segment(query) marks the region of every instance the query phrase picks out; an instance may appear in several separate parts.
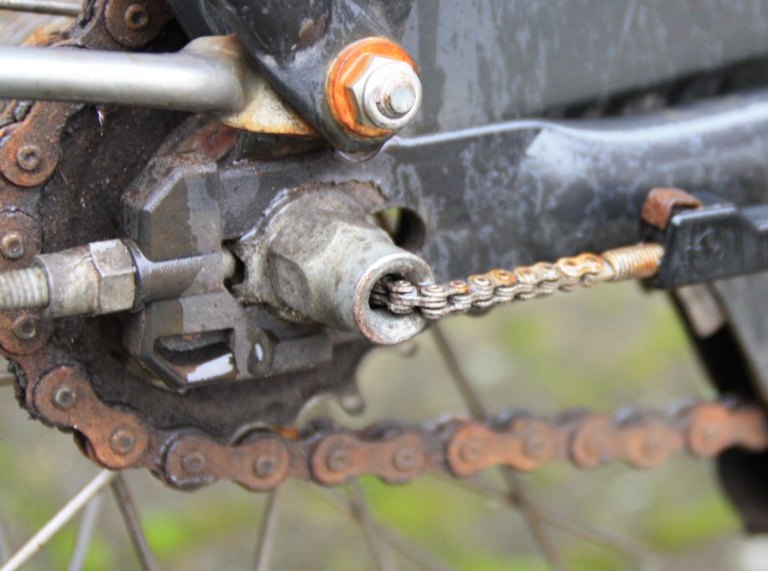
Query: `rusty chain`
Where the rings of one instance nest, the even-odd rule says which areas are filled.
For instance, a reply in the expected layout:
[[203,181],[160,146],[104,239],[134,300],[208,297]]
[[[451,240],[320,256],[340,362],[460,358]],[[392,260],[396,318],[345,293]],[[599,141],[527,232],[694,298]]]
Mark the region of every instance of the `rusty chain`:
[[570,291],[582,287],[589,287],[598,283],[650,277],[657,272],[663,253],[663,247],[657,244],[647,243],[607,251],[600,255],[589,253],[563,258],[553,263],[541,262],[511,270],[495,269],[483,274],[470,275],[466,280],[455,280],[442,284],[415,284],[409,281],[392,277],[386,278],[374,287],[370,300],[374,307],[385,308],[398,316],[418,312],[428,319],[435,320],[476,309],[484,309],[492,306],[550,295],[558,291]]
[[765,412],[759,407],[728,400],[684,404],[665,414],[637,409],[625,410],[613,417],[582,410],[569,411],[550,419],[517,410],[488,420],[452,418],[417,426],[386,422],[360,430],[347,429],[327,420],[316,421],[304,429],[264,429],[251,432],[236,443],[223,442],[194,428],[167,432],[154,429],[133,412],[110,407],[97,398],[83,370],[75,366],[58,367],[27,388],[28,403],[36,413],[55,426],[79,432],[87,455],[99,463],[113,469],[144,466],[157,472],[176,488],[194,488],[226,478],[256,492],[272,489],[292,477],[328,486],[339,485],[364,475],[373,475],[388,483],[405,483],[426,472],[440,472],[456,477],[468,477],[497,465],[529,473],[555,460],[565,460],[579,468],[588,469],[619,460],[635,468],[650,468],[665,462],[673,453],[686,452],[697,457],[712,457],[735,445],[755,452],[768,448],[768,428]]

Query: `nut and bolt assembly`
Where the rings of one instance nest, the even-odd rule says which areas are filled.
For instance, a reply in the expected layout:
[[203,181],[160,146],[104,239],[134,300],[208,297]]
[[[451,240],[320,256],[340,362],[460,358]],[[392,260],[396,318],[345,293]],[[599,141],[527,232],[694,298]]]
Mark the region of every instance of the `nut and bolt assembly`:
[[385,138],[410,123],[420,108],[422,97],[422,87],[415,64],[407,52],[397,44],[384,38],[367,38],[347,46],[337,58],[332,66],[328,76],[327,93],[330,110],[338,123],[350,132],[365,138]]
[[393,131],[398,130],[409,123],[420,107],[422,91],[420,80],[411,66],[407,63],[386,58],[372,57],[364,74],[349,88],[359,109],[360,117],[374,127]]

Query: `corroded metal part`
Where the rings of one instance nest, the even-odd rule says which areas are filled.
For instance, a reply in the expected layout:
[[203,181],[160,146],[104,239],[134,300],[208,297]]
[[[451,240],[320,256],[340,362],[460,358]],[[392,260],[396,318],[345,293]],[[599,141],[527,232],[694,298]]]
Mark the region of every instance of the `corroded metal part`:
[[44,271],[48,292],[48,312],[53,317],[76,315],[94,315],[124,311],[133,307],[136,295],[135,267],[128,247],[120,240],[98,242],[52,254],[45,254],[37,257],[33,269],[39,267]]
[[[404,49],[394,42],[386,38],[366,38],[347,46],[334,61],[328,74],[326,93],[330,110],[335,120],[348,131],[361,137],[373,139],[382,139],[392,135],[394,131],[408,123],[418,112],[421,99],[421,86],[416,73],[416,64]],[[369,87],[368,82],[375,73],[387,72],[387,65],[399,66],[393,71],[399,71],[401,66],[405,66],[411,84],[418,87],[414,102],[406,113],[396,121],[391,123],[384,118],[378,123],[375,119],[383,114],[374,112],[376,101],[367,102],[370,97],[376,98],[376,91],[384,78],[375,78]]]
[[675,188],[656,188],[651,190],[643,206],[641,214],[641,218],[647,223],[663,230],[667,228],[674,209],[679,207],[692,208],[697,208],[701,206],[701,201],[683,190]]
[[605,251],[600,255],[586,253],[573,257],[562,258],[554,263],[539,263],[510,270],[495,269],[486,273],[469,276],[466,281],[457,279],[444,284],[395,278],[386,276],[378,282],[372,290],[371,303],[376,307],[385,307],[395,315],[410,315],[417,313],[430,320],[435,320],[451,315],[517,301],[522,301],[552,294],[558,291],[570,291],[582,287],[590,287],[596,283],[643,279],[653,276],[659,269],[664,252],[664,248],[653,242]]
[[319,188],[300,191],[279,205],[264,226],[257,229],[232,247],[245,264],[245,280],[237,289],[238,298],[245,303],[268,302],[290,319],[334,325],[348,332],[359,332],[376,343],[391,344],[409,339],[422,330],[427,323],[419,314],[399,315],[372,308],[370,302],[372,290],[385,276],[398,276],[418,283],[435,279],[428,265],[417,256],[396,246],[386,232],[365,219],[382,204],[377,191],[359,186],[348,188]]
[[108,0],[106,7],[106,27],[112,38],[122,45],[132,48],[142,47],[154,39],[163,27],[168,23],[172,16],[170,11],[165,3],[151,0]]

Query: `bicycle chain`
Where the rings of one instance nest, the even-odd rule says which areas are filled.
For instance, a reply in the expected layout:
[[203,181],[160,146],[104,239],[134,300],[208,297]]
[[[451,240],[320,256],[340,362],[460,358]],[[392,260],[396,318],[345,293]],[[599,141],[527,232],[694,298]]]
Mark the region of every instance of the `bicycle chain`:
[[442,284],[417,284],[392,277],[386,278],[374,287],[371,297],[372,304],[376,307],[382,307],[395,314],[402,315],[418,312],[429,320],[435,320],[477,309],[484,309],[497,305],[551,295],[557,291],[570,291],[582,287],[590,287],[598,283],[648,278],[656,273],[663,255],[663,247],[657,244],[647,243],[606,251],[600,256],[590,253],[560,259],[554,263],[541,262],[511,270],[495,269],[483,274],[471,275],[465,280],[455,280]]
[[492,467],[505,467],[529,473],[555,460],[566,460],[578,468],[590,469],[617,460],[636,468],[650,468],[663,463],[674,453],[683,451],[697,457],[712,457],[735,445],[755,452],[768,449],[768,425],[765,412],[757,406],[731,400],[685,404],[666,414],[637,409],[621,411],[615,418],[582,410],[569,411],[550,419],[517,410],[485,421],[455,417],[417,426],[386,422],[360,430],[347,429],[327,420],[315,421],[302,431],[292,428],[255,430],[235,444],[223,442],[194,429],[165,432],[154,429],[133,412],[110,407],[97,398],[83,370],[76,366],[58,367],[27,388],[28,404],[46,421],[62,429],[75,430],[84,438],[84,449],[91,458],[110,469],[145,466],[152,469],[177,488],[195,488],[222,479],[231,480],[253,491],[267,491],[294,477],[326,486],[340,485],[360,476],[371,475],[393,485],[407,482],[426,472],[440,472],[456,477],[469,477]]

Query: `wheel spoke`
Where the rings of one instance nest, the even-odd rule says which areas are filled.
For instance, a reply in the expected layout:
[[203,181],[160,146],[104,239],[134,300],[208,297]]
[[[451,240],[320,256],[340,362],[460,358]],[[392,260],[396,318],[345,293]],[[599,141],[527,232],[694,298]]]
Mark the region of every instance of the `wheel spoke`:
[[[556,571],[566,571],[566,565],[551,539],[542,525],[539,515],[528,500],[522,484],[515,473],[509,468],[499,468],[510,494],[518,499],[516,506],[524,518],[535,541],[550,567]],[[476,418],[483,418],[487,416],[486,410],[465,374],[458,361],[456,354],[439,324],[435,323],[429,328],[450,375],[470,414]]]
[[17,11],[23,12],[65,16],[75,17],[81,12],[81,2],[66,0],[0,0],[0,10]]
[[7,539],[6,532],[5,519],[0,516],[0,563],[5,563],[10,556],[10,552],[9,545]]
[[111,488],[115,499],[124,521],[133,546],[143,571],[156,571],[159,569],[149,546],[142,528],[136,506],[124,480],[122,475],[118,475],[111,483]]
[[43,548],[50,540],[54,536],[81,511],[88,502],[116,478],[117,474],[104,469],[73,498],[42,528],[2,567],[0,571],[14,571],[18,569]]
[[95,528],[101,509],[103,496],[99,494],[92,499],[85,508],[82,517],[78,534],[72,556],[71,555],[68,571],[81,571],[83,567]]
[[[535,509],[541,520],[547,524],[578,537],[590,543],[605,546],[650,564],[656,569],[665,568],[661,556],[647,548],[617,533],[583,523],[580,519],[555,510],[539,503],[531,504]],[[517,507],[517,498],[508,493],[500,491],[476,481],[468,480],[458,481],[444,477],[448,481],[457,485],[486,499],[515,508]]]
[[366,498],[361,486],[358,482],[354,482],[349,485],[348,490],[350,501],[350,505],[356,513],[354,519],[359,522],[365,533],[370,552],[378,570],[379,571],[393,571],[399,568],[396,561],[392,558],[387,546],[381,539],[377,533],[373,523],[373,518]]
[[254,569],[257,571],[267,571],[269,568],[269,563],[271,559],[273,545],[278,523],[280,497],[282,493],[279,488],[269,493],[263,515],[262,521],[260,526],[254,558]]
[[[394,530],[374,519],[370,519],[368,524],[377,537],[410,562],[426,571],[451,571],[452,567],[440,560],[430,552],[407,540]],[[309,487],[326,499],[330,504],[346,513],[359,525],[363,525],[359,513],[355,508],[350,498],[333,490],[314,485]]]

